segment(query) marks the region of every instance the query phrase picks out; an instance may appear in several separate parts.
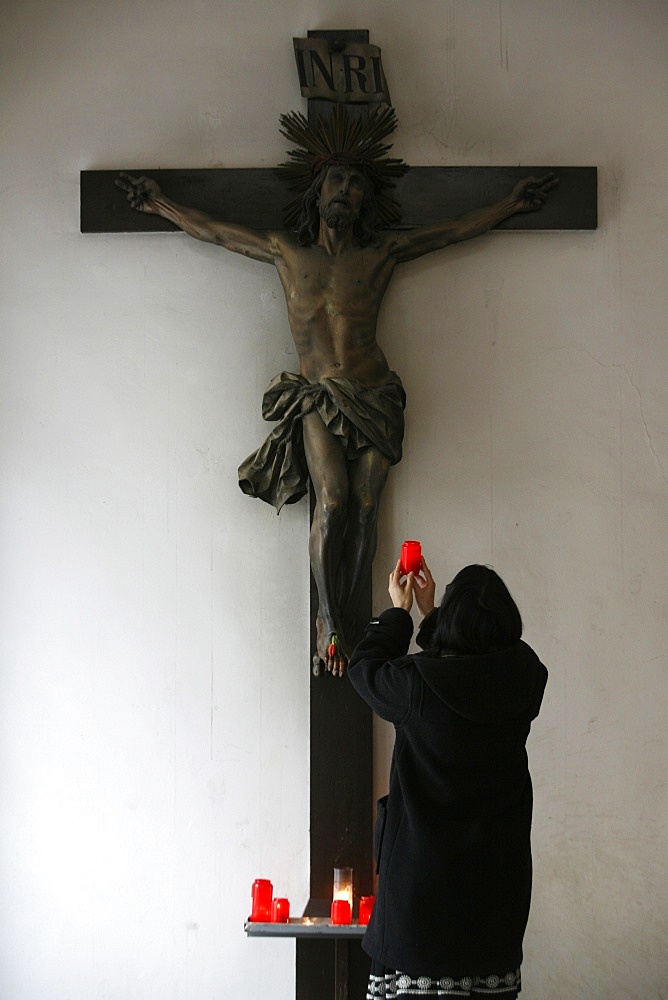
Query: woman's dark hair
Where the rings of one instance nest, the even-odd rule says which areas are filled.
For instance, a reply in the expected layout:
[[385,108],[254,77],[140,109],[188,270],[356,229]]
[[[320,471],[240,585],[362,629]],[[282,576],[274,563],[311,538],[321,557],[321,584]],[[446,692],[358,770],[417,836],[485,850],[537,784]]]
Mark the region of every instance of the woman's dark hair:
[[[319,199],[323,183],[327,173],[327,167],[318,173],[310,186],[303,196],[301,213],[297,223],[297,236],[299,244],[303,246],[309,246],[318,239],[320,224]],[[379,246],[378,223],[373,185],[364,174],[366,180],[363,200],[359,215],[355,221],[353,231],[362,246]]]
[[447,587],[439,608],[434,640],[436,646],[442,651],[461,654],[477,654],[490,652],[508,647],[520,640],[523,628],[520,612],[505,584],[496,572],[488,566],[473,564],[462,569]]

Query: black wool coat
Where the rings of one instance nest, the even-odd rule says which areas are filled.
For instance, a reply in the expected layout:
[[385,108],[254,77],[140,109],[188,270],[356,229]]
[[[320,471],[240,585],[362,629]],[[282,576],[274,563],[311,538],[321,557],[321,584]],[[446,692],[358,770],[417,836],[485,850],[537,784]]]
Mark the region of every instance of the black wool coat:
[[[354,688],[380,717],[394,724],[396,733],[388,796],[380,802],[375,836],[379,877],[377,899],[363,945],[370,956],[386,966],[416,976],[501,976],[520,967],[523,939],[529,911],[532,871],[530,836],[533,794],[525,746],[532,720],[538,715],[548,672],[531,648],[522,641],[503,651],[474,656],[440,655],[433,649],[406,656],[414,628],[409,612],[393,607],[371,622],[350,660],[348,676]],[[436,614],[424,620],[416,641],[429,647]]]

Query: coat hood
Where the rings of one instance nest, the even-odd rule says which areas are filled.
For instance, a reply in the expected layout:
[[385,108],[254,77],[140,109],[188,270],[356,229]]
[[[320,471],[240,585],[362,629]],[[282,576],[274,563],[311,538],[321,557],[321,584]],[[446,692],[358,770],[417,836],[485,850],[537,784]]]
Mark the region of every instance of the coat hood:
[[470,721],[482,723],[509,721],[520,717],[531,720],[537,716],[547,680],[547,671],[533,650],[522,640],[507,649],[482,655],[452,655],[440,656],[431,650],[418,654],[413,661],[424,681],[434,694],[453,712]]

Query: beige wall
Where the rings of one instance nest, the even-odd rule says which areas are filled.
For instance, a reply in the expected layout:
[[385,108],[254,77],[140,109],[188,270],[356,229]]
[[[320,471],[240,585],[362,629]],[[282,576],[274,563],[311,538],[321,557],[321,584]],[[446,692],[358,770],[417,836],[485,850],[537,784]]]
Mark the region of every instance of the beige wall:
[[[308,703],[307,608],[306,513],[302,504],[276,515],[237,490],[236,465],[261,440],[260,394],[273,373],[296,364],[274,270],[176,236],[87,236],[78,233],[78,171],[91,168],[273,165],[284,156],[277,115],[300,105],[290,39],[316,27],[366,27],[380,46],[399,119],[395,150],[412,164],[554,164],[599,166],[601,227],[595,233],[497,234],[409,265],[398,271],[381,315],[381,342],[409,392],[405,461],[393,471],[384,502],[375,604],[384,606],[384,577],[403,537],[419,537],[441,584],[466,561],[490,561],[507,580],[525,614],[526,636],[550,668],[548,695],[530,742],[536,796],[534,897],[524,971],[526,1000],[654,1000],[667,996],[666,689],[668,402],[666,372],[666,5],[659,2],[339,2],[45,2],[29,1],[2,10],[2,250],[2,561],[0,850],[4,917],[0,948],[0,994],[8,1000],[197,1000],[294,996],[293,948],[287,943],[244,939],[251,879],[269,876],[299,909],[308,887]],[[382,789],[391,735],[378,729],[378,786]]]

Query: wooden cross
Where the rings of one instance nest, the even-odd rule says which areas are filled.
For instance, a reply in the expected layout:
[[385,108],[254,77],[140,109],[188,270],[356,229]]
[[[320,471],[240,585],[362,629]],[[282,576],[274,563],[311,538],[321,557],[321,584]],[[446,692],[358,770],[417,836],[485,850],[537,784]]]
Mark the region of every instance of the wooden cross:
[[[402,207],[402,222],[397,228],[409,229],[454,218],[481,206],[494,203],[509,192],[517,181],[529,175],[542,176],[552,170],[559,176],[560,184],[539,213],[518,213],[498,225],[498,230],[591,230],[597,228],[597,171],[595,167],[512,166],[508,167],[413,167],[397,182],[396,195]],[[131,172],[153,176],[174,201],[214,214],[224,220],[257,229],[274,230],[283,228],[283,207],[290,199],[284,183],[270,168],[148,169]],[[124,192],[114,186],[119,170],[81,171],[81,233],[179,231],[175,225],[159,216],[130,211]],[[368,43],[368,31],[309,31],[308,39],[321,39],[334,49],[342,49],[348,44]],[[308,100],[310,121],[327,116],[332,106],[330,102],[313,98]],[[303,73],[303,56],[300,66],[300,77]]]
[[[310,899],[304,915],[321,916],[328,914],[333,866],[339,864],[355,868],[355,896],[373,893],[372,836],[372,713],[347,683],[326,675],[311,678],[310,819],[311,858]],[[523,177],[554,172],[561,182],[540,212],[513,215],[496,228],[522,230],[591,230],[597,227],[597,173],[595,167],[413,167],[397,182],[396,196],[402,207],[401,228],[408,229],[458,217],[473,209],[499,201]],[[284,205],[292,198],[273,170],[247,168],[155,170],[149,168],[132,172],[153,176],[174,201],[255,229],[282,229]],[[297,938],[297,1000],[344,1000],[349,995],[364,996],[369,963],[358,946],[349,948],[348,938]],[[125,193],[115,186],[118,170],[81,172],[81,233],[177,232],[177,227],[157,215],[135,212],[127,204]],[[331,47],[329,52],[345,53],[347,44],[368,44],[368,31],[308,32],[309,38]],[[328,114],[332,104],[312,97],[309,101],[309,120]],[[344,58],[343,70],[351,89],[361,63]],[[319,602],[312,582],[311,607],[311,648],[315,648],[315,613]],[[302,85],[308,76],[309,67],[305,54],[296,55]],[[370,70],[375,84],[384,84],[379,61],[371,61]],[[311,56],[312,64],[327,78],[328,66],[317,56]]]

